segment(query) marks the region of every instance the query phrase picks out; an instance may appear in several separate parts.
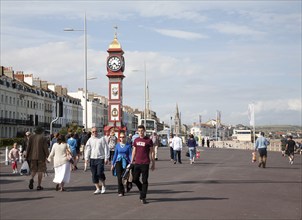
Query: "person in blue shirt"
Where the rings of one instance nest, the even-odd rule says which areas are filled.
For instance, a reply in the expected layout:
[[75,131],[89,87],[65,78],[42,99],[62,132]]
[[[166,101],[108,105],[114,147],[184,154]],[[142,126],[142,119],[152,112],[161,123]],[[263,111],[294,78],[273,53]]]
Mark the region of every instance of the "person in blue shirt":
[[[120,196],[124,196],[125,191],[123,183],[123,175],[131,161],[132,149],[131,145],[130,144],[126,142],[126,136],[124,132],[121,132],[119,138],[120,141],[116,144],[114,154],[112,161],[111,169],[117,177],[118,187],[118,195]],[[130,191],[131,187],[131,183],[127,181],[126,185],[127,191],[128,192]]]
[[67,144],[69,145],[70,152],[71,151],[74,162],[74,164],[72,166],[72,170],[76,170],[78,169],[77,166],[77,140],[75,138],[75,134],[73,133],[69,136],[71,137],[67,140]]
[[267,147],[270,143],[268,139],[264,137],[264,132],[260,132],[258,137],[255,143],[255,151],[258,151],[259,155],[259,163],[258,167],[262,167],[261,166],[264,168],[266,167],[267,155]]

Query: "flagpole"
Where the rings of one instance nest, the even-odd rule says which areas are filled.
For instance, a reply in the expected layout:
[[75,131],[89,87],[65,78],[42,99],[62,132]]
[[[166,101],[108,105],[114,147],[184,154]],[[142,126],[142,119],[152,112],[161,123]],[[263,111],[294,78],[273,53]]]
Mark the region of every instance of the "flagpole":
[[218,134],[218,110],[216,110],[216,141],[218,141],[217,132]]
[[255,138],[256,140],[255,135],[255,114],[254,103],[250,103],[252,104],[249,104],[249,113],[250,125],[253,126],[253,142],[255,145]]
[[256,140],[255,135],[255,108],[254,103],[252,103],[253,109],[253,126],[254,140],[254,145],[255,143],[255,138]]

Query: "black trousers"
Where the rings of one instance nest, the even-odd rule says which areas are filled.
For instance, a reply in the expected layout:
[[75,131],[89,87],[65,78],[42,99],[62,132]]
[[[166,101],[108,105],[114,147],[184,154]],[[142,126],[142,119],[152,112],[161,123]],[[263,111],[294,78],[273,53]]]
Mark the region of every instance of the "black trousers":
[[174,160],[174,152],[173,147],[170,147],[170,159]]
[[[134,182],[137,186],[140,192],[140,199],[145,199],[147,194],[148,186],[149,167],[149,164],[134,164],[133,175],[133,184]],[[140,180],[140,176],[142,176],[142,183]]]
[[117,161],[115,166],[117,178],[118,186],[118,193],[120,194],[124,194],[124,187],[122,179],[123,172],[124,172],[126,168],[124,169],[123,170],[122,163],[121,161]]

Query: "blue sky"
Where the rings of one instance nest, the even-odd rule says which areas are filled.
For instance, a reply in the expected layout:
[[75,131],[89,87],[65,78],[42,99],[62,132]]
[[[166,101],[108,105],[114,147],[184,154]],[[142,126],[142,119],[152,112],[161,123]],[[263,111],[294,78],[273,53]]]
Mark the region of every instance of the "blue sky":
[[127,1],[27,1],[1,0],[1,65],[26,73],[32,73],[36,77],[66,87],[71,93],[84,86],[84,53],[83,32],[63,32],[64,28],[83,29],[85,12],[87,21],[88,51],[88,75],[98,79],[88,81],[88,90],[108,97],[108,80],[106,76],[106,64],[107,50],[114,37],[114,25],[118,26],[118,39],[122,46],[126,63],[124,86],[124,104],[143,110],[144,102],[144,63],[146,63],[146,73],[150,91],[150,105],[160,119],[166,122],[175,114],[176,103],[178,104],[183,123],[190,124],[198,121],[201,114],[203,122],[215,118],[217,110],[221,111],[222,124],[249,124],[247,112],[249,102],[255,104],[255,125],[277,125],[284,124],[301,125],[301,1]]

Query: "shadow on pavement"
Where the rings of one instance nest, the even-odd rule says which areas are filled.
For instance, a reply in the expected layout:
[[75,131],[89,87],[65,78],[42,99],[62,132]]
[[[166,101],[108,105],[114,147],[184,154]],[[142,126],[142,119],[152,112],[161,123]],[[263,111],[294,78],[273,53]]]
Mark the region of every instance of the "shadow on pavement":
[[159,199],[155,198],[149,198],[146,200],[150,203],[157,202],[172,202],[189,201],[195,201],[212,200],[227,200],[230,198],[222,198],[206,197],[194,197],[190,198],[157,198]]
[[37,200],[44,199],[53,198],[55,197],[48,196],[47,197],[43,197],[29,198],[1,198],[1,199],[0,203],[4,203],[15,202],[21,202],[26,201]]
[[260,184],[267,183],[271,184],[272,183],[287,183],[298,184],[302,182],[302,181],[284,181],[280,180],[276,181],[272,180],[200,180],[196,181],[181,181],[167,182],[148,184],[152,186],[163,185],[170,185],[189,184],[244,184],[242,183],[251,184],[255,184],[259,183]]

